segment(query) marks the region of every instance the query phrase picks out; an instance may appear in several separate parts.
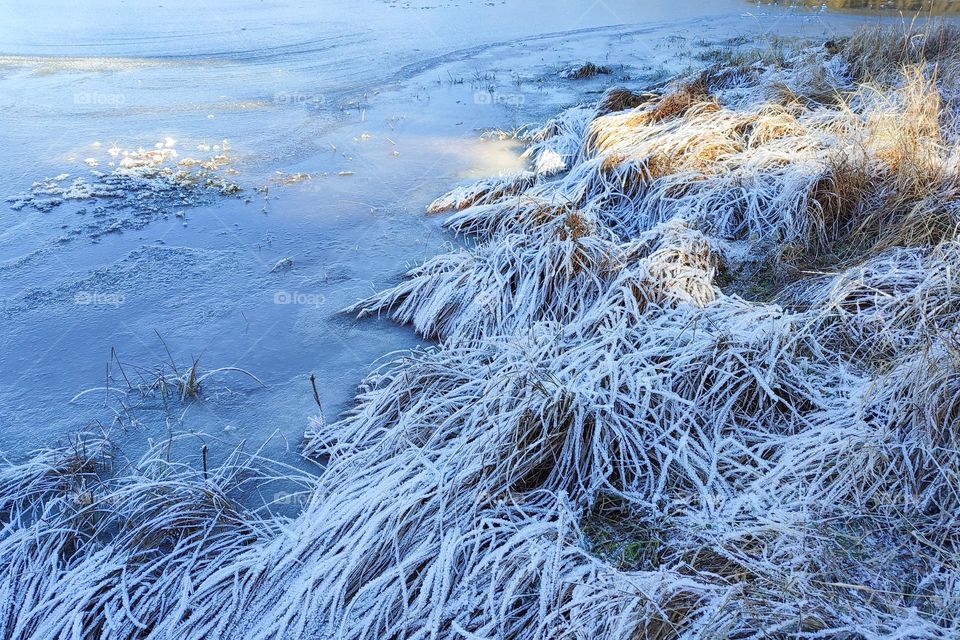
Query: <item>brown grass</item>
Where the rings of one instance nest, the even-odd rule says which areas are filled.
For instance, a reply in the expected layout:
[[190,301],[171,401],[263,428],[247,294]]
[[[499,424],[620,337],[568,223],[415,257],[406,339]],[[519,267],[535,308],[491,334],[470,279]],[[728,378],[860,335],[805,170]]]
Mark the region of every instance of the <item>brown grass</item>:
[[862,87],[858,99],[868,104],[862,131],[848,143],[831,154],[825,176],[816,186],[812,200],[822,224],[819,238],[813,243],[821,254],[832,254],[839,260],[857,259],[894,246],[931,246],[953,235],[956,227],[954,204],[958,197],[958,176],[948,172],[946,159],[951,149],[944,136],[944,127],[951,119],[934,79],[927,78],[921,69],[913,68],[901,73],[900,88],[887,91],[870,85]]
[[565,215],[564,224],[558,230],[558,238],[561,240],[570,240],[577,241],[583,238],[594,234],[595,230],[593,224],[576,211],[571,211]]
[[592,78],[601,75],[608,75],[612,74],[612,70],[609,66],[599,65],[591,62],[587,62],[581,66],[574,69],[566,76],[569,78],[578,80]]
[[815,186],[811,201],[816,209],[812,214],[820,217],[820,237],[811,238],[811,247],[833,246],[840,237],[844,236],[860,213],[864,201],[871,190],[873,183],[868,167],[869,161],[863,149],[849,148],[832,153],[828,159],[828,170]]
[[607,91],[597,106],[597,111],[598,115],[604,115],[627,110],[643,106],[658,98],[657,94],[647,93],[640,94],[621,87],[614,87]]
[[896,79],[904,67],[911,65],[935,63],[941,65],[960,58],[960,25],[938,21],[921,25],[911,24],[905,30],[901,25],[884,28],[872,27],[861,29],[844,44],[842,54],[849,65],[854,78],[861,82],[889,82]]
[[696,105],[704,103],[713,104],[718,111],[719,105],[713,99],[709,89],[707,75],[703,74],[697,78],[680,86],[677,90],[663,97],[649,116],[649,121],[655,123],[670,119],[682,117]]

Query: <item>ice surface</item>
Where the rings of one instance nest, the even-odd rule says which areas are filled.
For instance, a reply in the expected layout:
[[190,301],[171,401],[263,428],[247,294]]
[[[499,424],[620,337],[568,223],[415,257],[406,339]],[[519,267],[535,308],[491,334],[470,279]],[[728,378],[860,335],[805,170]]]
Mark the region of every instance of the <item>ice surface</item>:
[[[334,313],[399,277],[408,267],[437,253],[452,237],[421,212],[454,182],[520,171],[527,165],[510,142],[480,140],[481,128],[513,128],[540,121],[616,82],[645,86],[696,61],[695,50],[739,32],[827,33],[819,18],[782,16],[737,0],[612,1],[590,5],[572,1],[347,2],[325,0],[296,6],[275,2],[216,2],[128,6],[120,2],[32,3],[29,11],[8,9],[0,23],[0,143],[0,195],[6,198],[0,242],[0,293],[5,327],[0,339],[0,448],[15,457],[90,425],[122,425],[132,444],[176,430],[203,432],[213,448],[270,439],[272,455],[294,455],[309,416],[316,411],[307,377],[315,371],[329,415],[348,407],[357,384],[376,357],[420,342],[409,331],[383,322],[356,323]],[[267,389],[232,378],[211,380],[198,400],[173,408],[145,400],[128,416],[111,393],[74,396],[87,388],[126,386],[117,363],[149,369],[168,365],[171,358],[181,367],[199,357],[201,369],[240,366],[264,379]],[[589,61],[611,67],[612,74],[570,83],[557,72]],[[562,149],[541,156],[540,171],[554,170],[563,163]]]

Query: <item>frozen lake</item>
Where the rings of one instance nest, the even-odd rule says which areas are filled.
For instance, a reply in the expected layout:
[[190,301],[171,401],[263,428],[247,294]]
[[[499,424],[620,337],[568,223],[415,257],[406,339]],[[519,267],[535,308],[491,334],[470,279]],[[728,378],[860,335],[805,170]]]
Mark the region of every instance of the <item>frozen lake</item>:
[[[348,407],[356,386],[379,356],[419,344],[412,332],[378,320],[353,321],[336,313],[359,297],[397,280],[408,266],[438,252],[454,239],[423,213],[425,205],[457,181],[519,169],[518,150],[506,143],[481,141],[481,130],[539,121],[614,84],[648,88],[674,72],[702,64],[703,52],[742,33],[750,38],[804,34],[828,37],[856,25],[855,17],[768,8],[736,0],[609,0],[602,2],[528,0],[405,2],[364,1],[145,3],[131,1],[0,4],[0,174],[0,281],[0,449],[14,459],[76,431],[103,428],[128,447],[175,432],[193,432],[216,453],[243,442],[293,462],[308,416],[317,413],[308,377],[314,372],[328,418]],[[200,371],[236,366],[257,376],[265,386],[235,370],[206,378],[196,399],[158,392],[157,379],[188,369],[195,360]],[[558,70],[588,60],[612,66],[613,74],[581,83],[559,79]]]

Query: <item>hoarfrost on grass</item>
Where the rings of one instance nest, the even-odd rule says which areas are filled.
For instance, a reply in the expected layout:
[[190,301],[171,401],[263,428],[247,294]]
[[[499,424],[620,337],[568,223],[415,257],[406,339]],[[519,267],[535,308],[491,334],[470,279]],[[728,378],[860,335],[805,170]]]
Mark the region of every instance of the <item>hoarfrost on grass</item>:
[[171,463],[159,451],[118,475],[103,441],[83,440],[0,473],[2,607],[0,632],[11,637],[476,638],[955,637],[960,631],[960,570],[958,566],[960,342],[956,336],[958,174],[956,76],[960,31],[930,25],[923,33],[863,32],[829,49],[782,48],[751,59],[732,55],[702,75],[679,79],[661,96],[606,94],[598,106],[569,110],[540,130],[525,132],[532,172],[459,189],[432,205],[452,229],[475,238],[478,246],[437,257],[410,272],[403,283],[355,304],[353,312],[388,314],[441,341],[433,348],[404,354],[373,371],[360,390],[355,408],[335,423],[317,419],[308,430],[304,452],[327,460],[301,516],[285,519],[238,508],[232,494],[246,479],[267,477],[262,461],[238,456],[203,478],[191,465]]

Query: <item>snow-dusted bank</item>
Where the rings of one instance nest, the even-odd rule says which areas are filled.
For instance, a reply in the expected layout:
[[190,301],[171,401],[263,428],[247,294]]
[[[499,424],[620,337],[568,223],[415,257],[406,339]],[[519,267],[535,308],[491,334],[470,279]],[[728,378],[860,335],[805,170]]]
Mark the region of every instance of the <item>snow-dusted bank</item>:
[[307,434],[306,452],[329,461],[301,516],[285,519],[242,509],[235,498],[244,485],[284,471],[239,456],[220,469],[194,469],[171,463],[164,447],[116,475],[108,442],[87,438],[0,475],[0,634],[18,638],[529,638],[956,637],[960,630],[960,340],[955,332],[960,306],[960,144],[960,28],[931,26],[911,32],[869,30],[845,41],[729,56],[703,75],[678,80],[661,96],[612,90],[595,106],[571,109],[526,138],[533,172],[457,190],[433,204],[454,230],[477,239],[478,247],[438,257],[411,272],[402,284],[357,304],[353,311],[390,314],[441,343],[384,366],[365,382],[355,410],[338,422],[315,421]]

